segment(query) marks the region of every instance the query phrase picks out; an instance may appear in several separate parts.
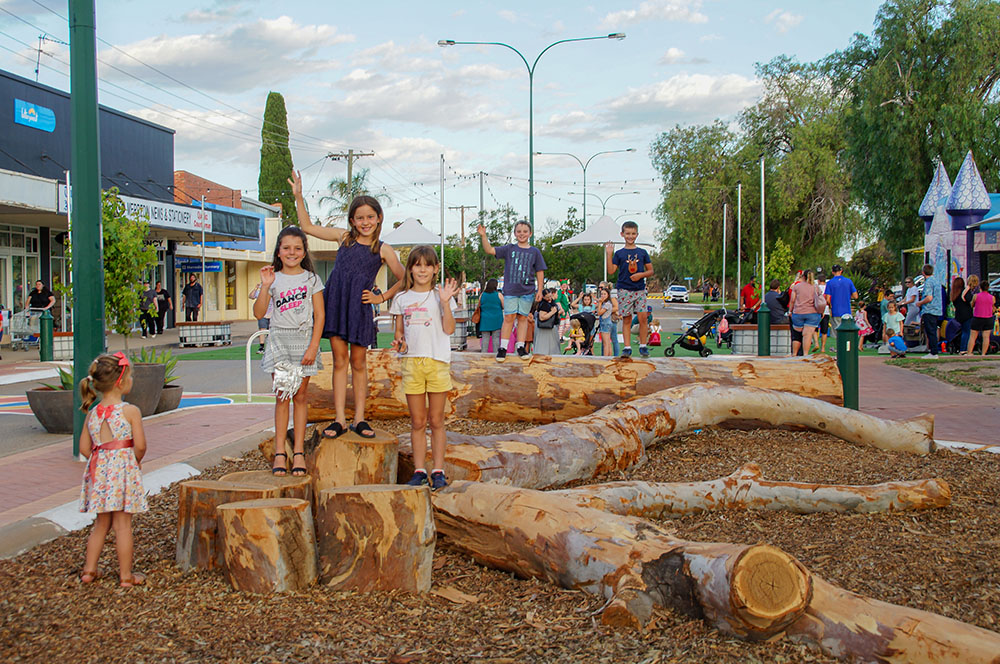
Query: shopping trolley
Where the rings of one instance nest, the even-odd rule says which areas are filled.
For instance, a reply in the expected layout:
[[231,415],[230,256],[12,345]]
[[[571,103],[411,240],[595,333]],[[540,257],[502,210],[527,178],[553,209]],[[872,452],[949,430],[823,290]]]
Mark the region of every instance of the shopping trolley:
[[40,319],[43,309],[26,309],[11,315],[10,323],[11,346],[12,350],[24,349],[39,346]]

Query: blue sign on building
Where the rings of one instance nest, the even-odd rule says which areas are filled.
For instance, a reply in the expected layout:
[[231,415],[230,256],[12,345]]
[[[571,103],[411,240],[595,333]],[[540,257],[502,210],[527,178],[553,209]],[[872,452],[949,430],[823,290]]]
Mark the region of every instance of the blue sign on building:
[[53,132],[56,126],[56,118],[53,110],[39,105],[34,104],[15,98],[14,101],[14,119],[15,123],[19,124],[47,132]]

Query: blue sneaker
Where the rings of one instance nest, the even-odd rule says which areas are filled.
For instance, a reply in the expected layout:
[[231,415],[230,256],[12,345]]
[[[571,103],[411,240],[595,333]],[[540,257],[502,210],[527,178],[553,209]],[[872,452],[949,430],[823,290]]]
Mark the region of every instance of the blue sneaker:
[[650,353],[649,349],[645,346],[640,346],[639,351],[639,355],[644,358],[646,358],[650,357]]
[[621,353],[620,358],[624,359],[626,358],[630,358],[632,354],[632,350],[630,347],[627,347],[623,348]]
[[426,472],[418,470],[413,475],[409,481],[406,484],[410,486],[428,486],[428,480]]
[[444,473],[439,471],[440,472],[433,472],[431,475],[431,489],[434,491],[448,486],[448,482]]

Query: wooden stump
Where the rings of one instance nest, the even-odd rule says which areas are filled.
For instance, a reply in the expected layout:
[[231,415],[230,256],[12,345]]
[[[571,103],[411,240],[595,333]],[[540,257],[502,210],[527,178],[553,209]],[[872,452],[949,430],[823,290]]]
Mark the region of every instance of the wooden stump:
[[364,438],[352,432],[348,432],[335,439],[323,438],[320,433],[326,426],[317,426],[313,437],[306,441],[306,464],[309,474],[313,479],[313,495],[318,502],[321,491],[332,488],[379,484],[396,484],[399,442],[395,435],[376,429],[374,438]]
[[181,570],[218,568],[222,566],[222,553],[218,546],[216,510],[220,504],[256,499],[275,498],[279,496],[279,490],[275,485],[255,482],[243,482],[199,480],[192,480],[181,483],[178,504],[178,522],[176,542],[176,561]]
[[436,535],[429,488],[401,485],[368,485],[327,489],[319,494],[317,520],[319,551],[320,581],[336,589],[365,591],[398,589],[410,592],[428,592],[431,586],[431,574]]
[[246,471],[230,473],[221,477],[220,480],[242,484],[250,484],[272,486],[278,488],[278,494],[274,497],[303,499],[312,503],[312,478],[308,476],[292,476],[290,473],[284,476],[275,476],[268,470],[261,470],[257,471]]
[[217,507],[218,528],[227,577],[235,589],[255,593],[265,593],[302,590],[314,583],[317,577],[317,565],[313,518],[309,501],[290,498],[273,498],[228,503]]

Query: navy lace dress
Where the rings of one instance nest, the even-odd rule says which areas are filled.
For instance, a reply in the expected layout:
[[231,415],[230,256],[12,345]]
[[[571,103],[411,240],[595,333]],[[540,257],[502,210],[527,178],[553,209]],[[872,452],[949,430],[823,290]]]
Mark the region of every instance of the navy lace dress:
[[371,253],[371,246],[355,242],[349,246],[340,246],[333,269],[327,280],[324,291],[326,312],[323,337],[338,337],[349,343],[368,347],[375,343],[376,336],[372,304],[362,303],[362,291],[373,289],[376,276],[382,264],[380,253]]

